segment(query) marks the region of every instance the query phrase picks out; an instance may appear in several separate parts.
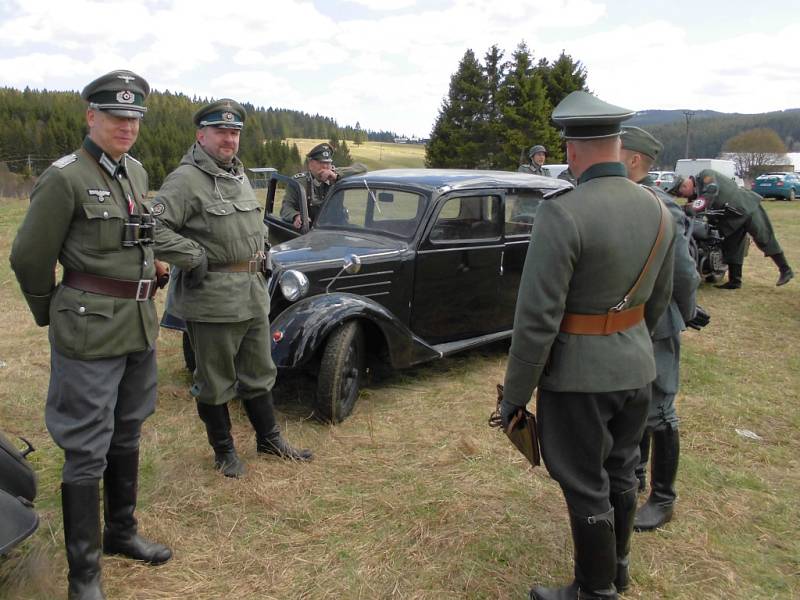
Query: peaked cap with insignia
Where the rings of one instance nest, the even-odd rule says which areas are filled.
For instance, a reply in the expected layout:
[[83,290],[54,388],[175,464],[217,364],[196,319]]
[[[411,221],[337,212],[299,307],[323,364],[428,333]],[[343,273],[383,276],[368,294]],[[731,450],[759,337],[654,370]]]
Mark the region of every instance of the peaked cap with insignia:
[[663,148],[663,144],[648,132],[640,128],[633,126],[622,126],[621,131],[622,148],[643,154],[655,161]]
[[323,162],[333,162],[333,150],[329,144],[325,143],[320,143],[309,151],[307,155],[307,158]]
[[555,108],[552,114],[552,120],[562,128],[562,136],[566,139],[596,139],[616,136],[620,134],[621,122],[634,116],[635,112],[603,101],[589,93],[582,91],[574,91],[564,98]]
[[235,129],[242,129],[246,118],[246,112],[243,106],[234,100],[225,98],[206,105],[202,107],[194,114],[193,119],[194,124],[199,128],[210,126],[213,127]]
[[81,93],[81,97],[89,103],[89,108],[106,112],[116,116],[127,118],[142,118],[147,110],[143,103],[150,92],[150,87],[145,79],[131,71],[125,70],[114,70],[96,79],[87,85]]

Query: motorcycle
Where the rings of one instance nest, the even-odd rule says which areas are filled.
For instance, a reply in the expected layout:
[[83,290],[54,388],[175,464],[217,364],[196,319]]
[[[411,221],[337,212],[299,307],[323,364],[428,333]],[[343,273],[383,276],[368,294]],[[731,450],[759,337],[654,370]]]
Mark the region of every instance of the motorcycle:
[[716,283],[723,279],[727,270],[727,265],[723,256],[722,245],[724,238],[717,224],[717,219],[725,214],[725,209],[707,209],[700,213],[687,207],[687,213],[690,218],[691,235],[690,242],[690,253],[695,261],[697,270],[702,279],[707,282]]

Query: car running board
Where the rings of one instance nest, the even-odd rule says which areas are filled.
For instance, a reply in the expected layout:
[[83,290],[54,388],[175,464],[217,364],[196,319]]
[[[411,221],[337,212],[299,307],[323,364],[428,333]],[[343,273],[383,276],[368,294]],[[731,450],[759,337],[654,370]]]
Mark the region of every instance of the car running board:
[[440,357],[444,357],[476,347],[481,346],[485,344],[510,338],[513,330],[504,331],[477,337],[431,346],[436,351],[439,353]]

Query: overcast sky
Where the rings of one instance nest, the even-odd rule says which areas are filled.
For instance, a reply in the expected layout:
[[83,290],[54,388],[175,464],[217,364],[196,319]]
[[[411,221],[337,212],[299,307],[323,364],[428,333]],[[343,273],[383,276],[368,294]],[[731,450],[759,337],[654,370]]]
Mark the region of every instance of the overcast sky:
[[0,86],[79,91],[87,82],[112,69],[128,68],[145,77],[154,89],[176,91],[199,97],[230,97],[262,106],[289,108],[333,117],[339,124],[427,137],[462,56],[469,47],[481,58],[493,43],[504,49],[507,59],[523,39],[537,59],[556,59],[563,49],[587,68],[589,88],[602,99],[634,110],[690,108],[735,112],[761,112],[800,107],[800,8],[788,0],[691,0],[649,1],[551,0],[314,0],[239,0],[231,2],[200,0],[0,0]]

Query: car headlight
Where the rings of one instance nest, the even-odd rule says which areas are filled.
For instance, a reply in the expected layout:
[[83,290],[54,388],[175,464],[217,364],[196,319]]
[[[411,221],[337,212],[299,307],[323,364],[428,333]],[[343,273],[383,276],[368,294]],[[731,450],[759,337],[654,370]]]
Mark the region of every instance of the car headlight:
[[279,281],[280,288],[283,295],[288,301],[293,302],[302,298],[307,294],[309,287],[309,281],[305,274],[296,270],[288,270],[281,274]]

